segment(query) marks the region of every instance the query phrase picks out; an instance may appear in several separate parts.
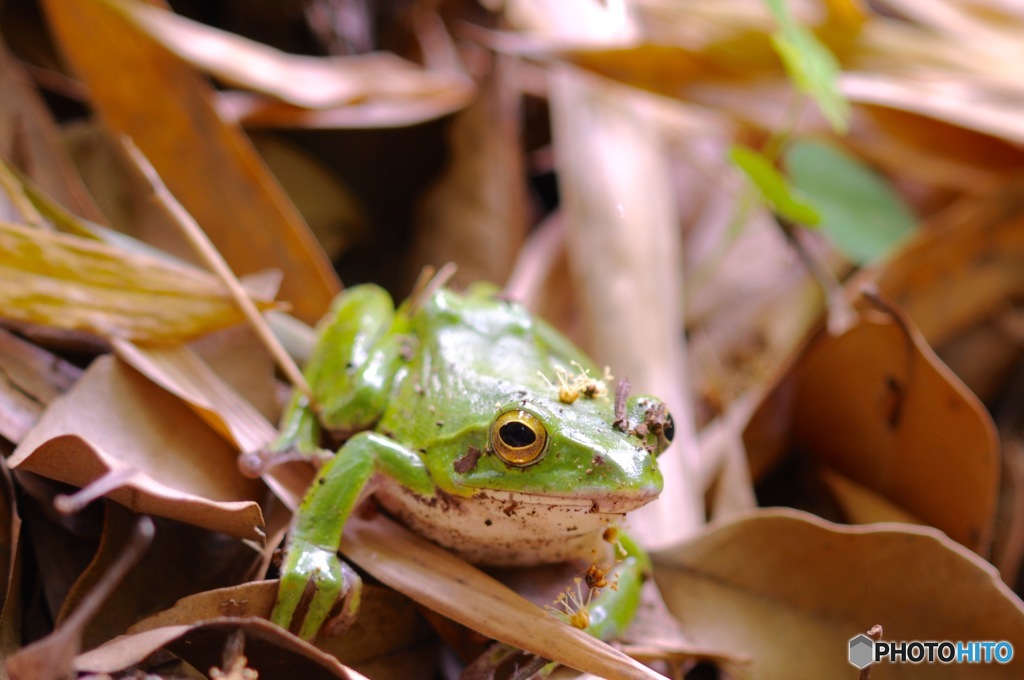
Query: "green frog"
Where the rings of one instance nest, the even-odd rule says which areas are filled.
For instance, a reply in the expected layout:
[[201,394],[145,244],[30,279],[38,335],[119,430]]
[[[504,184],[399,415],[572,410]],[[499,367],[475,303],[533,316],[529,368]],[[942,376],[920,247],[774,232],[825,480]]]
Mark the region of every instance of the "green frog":
[[292,521],[272,621],[312,640],[340,600],[356,586],[354,572],[342,563],[337,552],[345,523],[360,502],[372,495],[381,507],[413,530],[478,565],[529,566],[579,559],[591,562],[587,583],[599,588],[594,598],[569,611],[573,623],[606,640],[621,631],[634,615],[649,562],[645,553],[615,528],[625,514],[657,498],[663,484],[656,458],[672,441],[673,423],[662,402],[647,396],[628,396],[628,383],[620,381],[613,396],[591,360],[558,331],[488,285],[476,284],[463,293],[452,292],[437,276],[396,309],[388,293],[374,284],[354,287],[341,294],[318,329],[318,341],[304,372],[319,405],[295,395],[286,409],[275,450],[317,455],[324,441],[344,442],[322,467]]

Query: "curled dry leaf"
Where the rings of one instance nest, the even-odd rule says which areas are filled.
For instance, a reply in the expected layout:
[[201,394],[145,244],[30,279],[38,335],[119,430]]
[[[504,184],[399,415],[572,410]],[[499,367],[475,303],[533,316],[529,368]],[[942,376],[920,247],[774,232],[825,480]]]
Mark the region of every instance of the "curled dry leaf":
[[99,492],[139,513],[162,516],[240,537],[262,541],[263,518],[257,501],[263,495],[261,483],[240,476],[235,463],[235,451],[182,403],[112,356],[98,358],[73,388],[49,408],[34,429],[23,440],[9,462],[12,468],[25,470],[80,487],[99,484],[95,489],[82,491],[88,495]]
[[11,321],[73,331],[82,331],[108,338],[119,337],[138,341],[170,343],[187,339],[240,322],[242,317],[222,285],[207,272],[140,253],[135,253],[83,238],[38,230],[14,224],[0,222],[0,317]]
[[[887,640],[1007,640],[1019,650],[1024,643],[1024,605],[1000,580],[990,565],[933,529],[887,525],[852,527],[835,525],[808,514],[790,510],[764,510],[715,526],[691,541],[655,555],[655,576],[668,604],[695,642],[748,656],[750,664],[730,669],[736,677],[766,680],[800,678],[856,678],[847,660],[849,639],[879,623]],[[928,678],[1018,678],[1024,665],[1017,657],[1011,664],[928,664]],[[922,678],[923,667],[915,664],[894,664],[877,667],[871,677]]]
[[610,646],[554,617],[466,562],[381,515],[370,521],[355,517],[349,518],[341,546],[345,556],[384,584],[395,589],[419,603],[477,632],[551,660],[613,680],[663,677]]
[[288,54],[238,35],[204,25],[136,0],[103,0],[125,13],[143,30],[182,58],[229,83],[268,94],[296,105],[313,109],[327,109],[365,100],[384,99],[417,100],[456,91],[465,99],[473,92],[468,76],[459,73],[427,71],[391,53],[381,52],[342,57],[318,57]]
[[755,481],[761,479],[791,451],[798,450],[804,456],[873,491],[915,517],[946,532],[953,539],[974,550],[985,552],[991,539],[998,480],[998,443],[992,420],[975,396],[941,363],[907,319],[867,312],[856,326],[836,338],[822,332],[766,396],[743,433]]
[[212,105],[213,89],[201,76],[145,33],[114,2],[86,0],[56,0],[43,3],[53,36],[75,71],[88,86],[92,105],[112,131],[129,136],[154,167],[167,186],[205,231],[238,276],[274,267],[283,270],[282,297],[293,305],[295,315],[312,324],[324,313],[338,288],[336,275],[298,213],[239,129],[221,120]]
[[457,112],[466,106],[471,99],[471,91],[449,90],[413,100],[387,100],[371,99],[355,102],[335,109],[308,109],[249,92],[233,90],[218,93],[214,104],[223,121],[241,124],[248,128],[361,129],[390,128],[411,126],[430,121]]
[[250,668],[258,669],[263,679],[290,678],[340,678],[344,680],[366,680],[363,676],[347,668],[329,655],[302,641],[266,620],[258,619],[215,618],[196,625],[176,625],[152,629],[137,634],[121,636],[102,646],[78,656],[74,661],[74,669],[83,673],[117,673],[142,663],[156,650],[167,649],[182,658],[195,668],[205,671],[222,665],[224,651],[229,637],[239,629],[244,635],[244,654]]
[[932,345],[938,347],[993,315],[1009,300],[1019,299],[1024,293],[1024,205],[1019,181],[1009,181],[984,200],[967,199],[936,218],[928,229],[919,230],[913,238],[882,267],[864,273],[864,278],[875,281],[879,288],[904,309]]
[[[433,650],[423,650],[423,642],[432,639],[429,629],[409,600],[392,590],[368,583],[363,588],[358,618],[349,629],[336,636],[321,636],[314,642],[318,648],[365,675],[373,677],[434,678]],[[226,616],[268,618],[277,595],[277,580],[245,583],[237,586],[203,592],[182,599],[172,607],[137,623],[127,632],[134,635],[154,629],[191,624]]]

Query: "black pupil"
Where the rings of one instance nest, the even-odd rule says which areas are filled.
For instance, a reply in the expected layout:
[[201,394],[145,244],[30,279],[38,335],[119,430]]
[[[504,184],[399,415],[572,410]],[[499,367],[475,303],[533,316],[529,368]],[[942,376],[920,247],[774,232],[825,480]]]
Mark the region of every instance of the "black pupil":
[[675,431],[674,422],[672,417],[669,413],[666,417],[665,422],[663,426],[663,435],[668,442],[672,441],[674,437],[674,429]]
[[519,448],[531,445],[536,441],[536,434],[527,426],[519,422],[510,422],[501,426],[499,433],[502,440],[506,445],[512,448]]

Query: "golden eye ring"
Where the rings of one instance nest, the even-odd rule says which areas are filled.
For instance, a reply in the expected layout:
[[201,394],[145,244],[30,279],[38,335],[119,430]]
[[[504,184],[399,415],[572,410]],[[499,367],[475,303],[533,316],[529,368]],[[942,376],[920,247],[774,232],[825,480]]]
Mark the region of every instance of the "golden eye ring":
[[526,467],[539,461],[546,452],[549,440],[546,428],[539,418],[528,412],[520,409],[511,409],[503,412],[496,417],[491,426],[489,436],[491,450],[507,464],[517,467]]

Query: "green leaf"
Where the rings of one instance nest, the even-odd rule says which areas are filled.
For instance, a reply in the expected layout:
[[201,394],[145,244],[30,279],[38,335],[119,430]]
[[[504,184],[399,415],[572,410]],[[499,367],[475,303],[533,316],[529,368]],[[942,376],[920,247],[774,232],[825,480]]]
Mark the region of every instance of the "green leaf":
[[780,174],[769,159],[757,151],[744,146],[734,145],[729,152],[729,159],[732,164],[744,173],[779,215],[791,222],[812,226],[818,224],[820,217],[814,206],[807,201],[790,187],[785,177]]
[[825,143],[813,141],[800,141],[792,144],[785,152],[785,166],[795,186],[813,202],[821,216],[821,227],[844,254],[855,262],[863,263],[885,256],[915,230],[916,219],[912,211],[884,179],[857,159],[839,149]]
[[845,133],[848,126],[849,104],[839,91],[837,81],[841,68],[835,56],[810,30],[796,23],[784,0],[764,0],[781,28],[772,38],[773,45],[789,75],[798,89],[814,99],[834,130],[840,134]]

